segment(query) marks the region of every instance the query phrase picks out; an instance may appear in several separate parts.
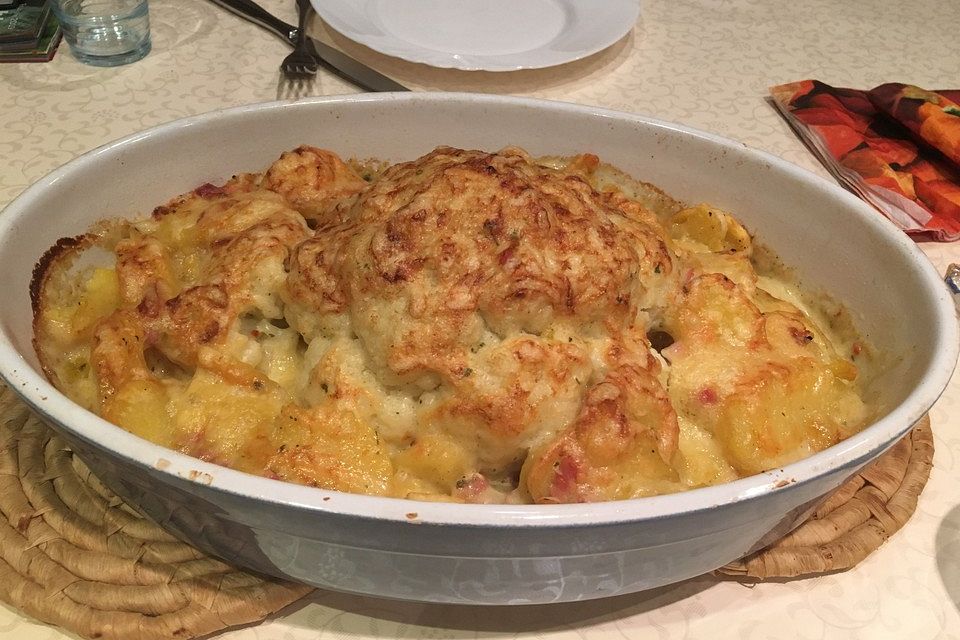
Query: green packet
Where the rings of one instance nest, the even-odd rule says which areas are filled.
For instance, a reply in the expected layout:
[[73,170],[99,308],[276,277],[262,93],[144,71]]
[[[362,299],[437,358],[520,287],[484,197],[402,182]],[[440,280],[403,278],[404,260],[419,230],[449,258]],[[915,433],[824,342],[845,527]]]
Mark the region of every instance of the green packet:
[[0,50],[28,49],[36,45],[50,16],[50,8],[48,0],[22,0],[11,5],[0,5]]
[[43,26],[43,31],[33,45],[25,49],[10,50],[0,46],[0,63],[23,62],[46,62],[52,59],[61,40],[62,32],[59,24],[55,16],[51,15]]

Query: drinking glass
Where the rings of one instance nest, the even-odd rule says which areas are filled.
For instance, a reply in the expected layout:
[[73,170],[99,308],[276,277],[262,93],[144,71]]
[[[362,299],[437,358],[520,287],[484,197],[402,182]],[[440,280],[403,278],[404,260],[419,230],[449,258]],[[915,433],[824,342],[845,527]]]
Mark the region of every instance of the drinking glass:
[[151,50],[148,4],[148,0],[52,0],[53,10],[61,25],[64,37],[74,57],[84,63],[97,66],[115,66],[131,63],[144,57]]

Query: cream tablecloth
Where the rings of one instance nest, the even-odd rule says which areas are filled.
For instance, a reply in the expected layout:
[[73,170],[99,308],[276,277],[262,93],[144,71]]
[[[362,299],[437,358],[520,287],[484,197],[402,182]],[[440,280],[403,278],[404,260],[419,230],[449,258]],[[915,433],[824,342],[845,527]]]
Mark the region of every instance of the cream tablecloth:
[[[956,48],[960,3],[937,0],[840,2],[832,0],[644,0],[641,19],[630,34],[603,53],[558,68],[504,74],[442,70],[388,58],[331,33],[316,19],[311,31],[417,90],[464,90],[542,97],[643,113],[722,134],[827,175],[764,99],[768,85],[814,77],[838,86],[870,87],[890,80],[937,88],[960,87],[960,56]],[[321,592],[268,623],[223,634],[228,640],[334,638],[522,638],[606,640],[616,638],[806,638],[960,638],[960,381],[955,380],[932,412],[937,451],[934,469],[915,516],[893,539],[854,570],[836,575],[749,587],[705,577],[649,592],[586,603],[497,609],[412,604]],[[110,70],[77,64],[64,45],[51,64],[0,64],[0,206],[5,205],[34,180],[91,148],[146,127],[223,107],[273,100],[278,93],[278,63],[287,50],[282,41],[203,0],[151,0],[153,51],[141,62]],[[0,606],[0,639],[37,640],[71,637]],[[960,258],[959,244],[924,244],[922,248],[940,269]],[[313,94],[351,93],[356,88],[322,72],[313,86]],[[293,0],[264,0],[264,5],[292,21]]]

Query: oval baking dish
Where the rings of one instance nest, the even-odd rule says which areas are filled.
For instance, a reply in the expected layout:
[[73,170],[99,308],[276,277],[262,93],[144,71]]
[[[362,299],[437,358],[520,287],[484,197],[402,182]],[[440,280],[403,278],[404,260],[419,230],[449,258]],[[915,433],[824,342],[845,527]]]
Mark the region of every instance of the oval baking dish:
[[[347,96],[241,107],[180,120],[114,142],[79,157],[31,186],[0,214],[0,260],[7,301],[0,311],[0,376],[67,439],[96,474],[114,490],[182,538],[235,564],[327,588],[422,601],[495,604],[569,601],[627,593],[681,580],[720,567],[797,523],[819,499],[901,437],[929,409],[946,386],[957,359],[958,331],[952,303],[936,271],[909,239],[861,201],[831,183],[769,155],[719,137],[649,118],[575,105],[494,96],[416,93]],[[331,149],[345,157],[405,160],[442,145],[493,150],[515,144],[535,154],[566,155],[589,152],[689,203],[705,201],[734,212],[759,241],[773,249],[809,290],[823,291],[846,306],[863,336],[883,354],[883,368],[866,390],[880,417],[849,440],[783,468],[717,486],[676,494],[616,502],[563,505],[462,505],[353,495],[290,484],[237,472],[153,445],[79,408],[44,380],[33,351],[29,286],[34,263],[59,238],[83,233],[96,219],[141,214],[171,196],[206,182],[220,183],[238,171],[258,171],[283,151],[304,143]]]

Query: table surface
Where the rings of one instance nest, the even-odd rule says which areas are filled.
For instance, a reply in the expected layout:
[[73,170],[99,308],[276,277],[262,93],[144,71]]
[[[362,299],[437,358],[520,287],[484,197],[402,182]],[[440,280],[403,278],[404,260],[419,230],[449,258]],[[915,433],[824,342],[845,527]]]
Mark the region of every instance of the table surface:
[[[436,69],[383,56],[332,32],[317,18],[311,24],[312,33],[416,90],[472,91],[539,97],[613,108],[670,120],[727,136],[782,157],[819,174],[828,176],[765,100],[768,86],[813,77],[834,85],[866,88],[894,80],[932,88],[960,88],[960,60],[955,47],[960,3],[936,0],[836,2],[829,0],[644,0],[641,17],[632,32],[608,49],[586,59],[550,69],[495,73]],[[960,380],[958,375],[931,413],[936,442],[934,468],[913,519],[884,546],[851,571],[815,578],[747,586],[707,576],[648,592],[584,603],[496,609],[402,603],[321,591],[265,623],[223,633],[230,640],[262,638],[486,638],[495,637],[604,640],[610,638],[913,638],[960,638],[960,411]],[[280,90],[278,64],[288,50],[279,39],[204,0],[151,0],[153,50],[142,62],[109,70],[76,63],[64,45],[50,64],[0,64],[0,103],[4,119],[0,132],[0,208],[52,169],[101,144],[153,125],[219,108],[277,99]],[[0,639],[40,640],[73,636],[30,620],[0,604]],[[942,272],[950,261],[960,262],[960,243],[920,245]],[[322,71],[310,88],[313,95],[353,93],[358,89]],[[263,0],[264,5],[285,19],[294,20],[293,0]]]

